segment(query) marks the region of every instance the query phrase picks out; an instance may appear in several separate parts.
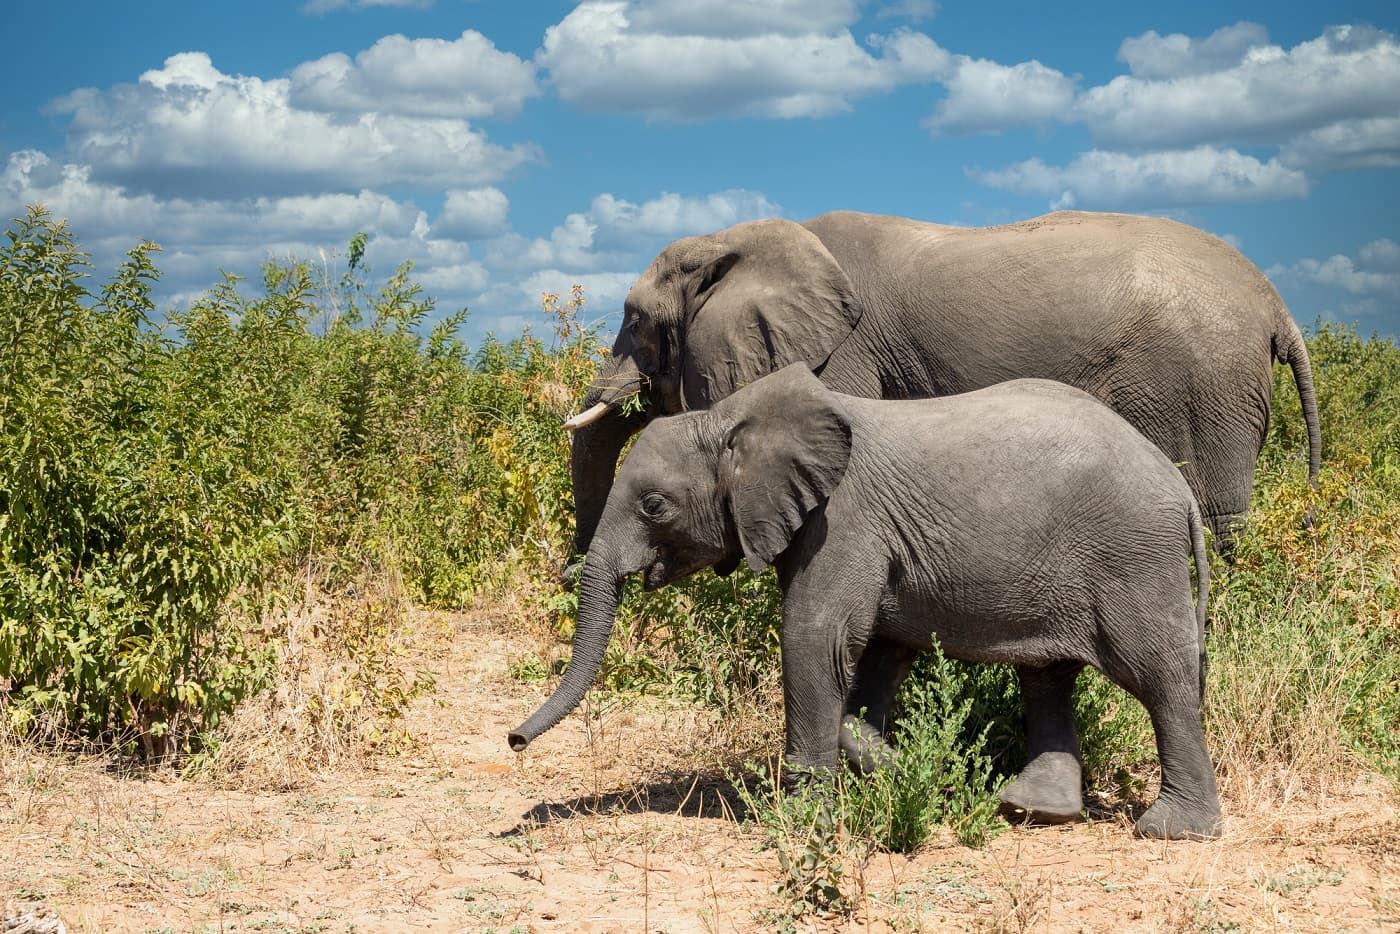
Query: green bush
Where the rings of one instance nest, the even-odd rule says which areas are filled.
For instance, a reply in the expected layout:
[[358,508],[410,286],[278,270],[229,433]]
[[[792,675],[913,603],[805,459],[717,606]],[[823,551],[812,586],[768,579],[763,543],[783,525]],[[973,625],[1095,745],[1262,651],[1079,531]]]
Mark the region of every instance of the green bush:
[[[92,735],[141,739],[150,753],[172,748],[178,738],[211,724],[266,678],[264,658],[230,623],[230,596],[257,581],[263,564],[282,547],[291,529],[284,511],[265,508],[281,496],[281,477],[248,460],[246,406],[268,405],[256,384],[232,400],[201,378],[221,363],[192,329],[183,348],[150,327],[153,244],[140,244],[95,299],[81,286],[86,264],[65,226],[35,209],[0,245],[0,328],[6,365],[0,389],[0,675],[12,683],[7,711],[12,726],[68,725]],[[193,326],[207,323],[192,311]]]
[[969,689],[969,672],[935,650],[925,657],[920,677],[908,679],[898,699],[899,714],[892,739],[897,753],[891,765],[864,779],[851,779],[844,782],[847,798],[843,810],[853,834],[876,841],[881,848],[910,853],[926,842],[935,827],[949,827],[965,846],[981,846],[1000,828],[995,819],[999,803],[995,790],[1002,782],[985,747],[989,724],[978,725],[972,716],[975,695]]
[[232,274],[191,304],[154,325],[152,244],[140,244],[96,297],[83,287],[87,263],[64,224],[35,208],[8,231],[0,256],[0,350],[6,362],[0,381],[0,680],[0,704],[11,728],[137,745],[153,757],[182,750],[272,677],[273,608],[305,570],[331,589],[354,587],[367,573],[401,578],[411,596],[427,603],[461,605],[494,577],[508,558],[541,568],[557,557],[568,532],[567,442],[557,426],[596,363],[596,342],[575,325],[581,294],[553,305],[560,337],[552,349],[530,335],[506,344],[491,339],[473,356],[456,335],[464,315],[451,316],[423,335],[433,304],[411,280],[407,263],[371,294],[353,241],[350,268],[337,281],[305,262],[268,263],[254,295]]
[[779,889],[786,899],[788,921],[811,911],[819,915],[846,915],[860,902],[851,885],[850,868],[865,861],[874,850],[912,854],[925,844],[940,826],[949,829],[964,845],[980,847],[1001,830],[996,789],[1001,783],[984,748],[985,728],[969,743],[963,737],[978,728],[971,722],[972,698],[968,696],[968,673],[935,650],[928,654],[922,676],[909,679],[899,693],[900,718],[895,730],[896,755],[888,766],[864,778],[842,770],[826,782],[801,781],[789,791],[779,772],[760,764],[748,766],[749,775],[735,784],[749,820],[763,830],[767,845],[775,851],[781,871]]

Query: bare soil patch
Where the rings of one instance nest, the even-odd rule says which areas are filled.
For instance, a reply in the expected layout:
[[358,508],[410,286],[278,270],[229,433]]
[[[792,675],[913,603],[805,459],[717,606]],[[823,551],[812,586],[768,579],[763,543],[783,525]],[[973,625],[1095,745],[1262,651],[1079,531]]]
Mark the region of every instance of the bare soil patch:
[[[43,907],[62,918],[70,931],[762,931],[780,928],[786,901],[774,891],[779,866],[759,833],[735,821],[736,799],[718,764],[741,745],[776,744],[777,714],[735,727],[696,707],[645,697],[574,715],[518,758],[505,745],[506,732],[536,707],[548,686],[514,681],[510,664],[536,647],[501,614],[481,612],[431,618],[437,689],[414,705],[406,724],[418,747],[275,788],[176,778],[167,772],[121,777],[105,761],[74,761],[11,746],[0,751],[0,919]],[[882,854],[848,862],[845,876],[866,895],[853,918],[800,918],[796,930],[1317,931],[1400,929],[1400,814],[1393,788],[1380,779],[1361,776],[1341,787],[1318,788],[1304,781],[1270,783],[1291,790],[1279,800],[1255,800],[1225,785],[1226,835],[1214,843],[1164,843],[1133,839],[1125,815],[1057,828],[1010,828],[981,851],[942,840],[912,858]]]

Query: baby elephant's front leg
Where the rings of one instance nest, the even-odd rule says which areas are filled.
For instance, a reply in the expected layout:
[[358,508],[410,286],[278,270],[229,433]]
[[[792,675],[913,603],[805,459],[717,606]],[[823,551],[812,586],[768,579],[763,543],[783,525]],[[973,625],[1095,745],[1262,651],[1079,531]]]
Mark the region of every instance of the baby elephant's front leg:
[[827,547],[803,557],[796,542],[789,551],[800,565],[789,576],[779,569],[784,595],[781,643],[786,725],[786,757],[789,768],[831,774],[839,763],[842,719],[859,659],[873,629],[883,583],[888,579],[888,568],[871,559],[870,549],[860,548],[861,560],[852,560],[851,549],[835,546],[847,540],[832,526],[826,537]]
[[832,628],[810,623],[794,625],[785,620],[781,642],[786,724],[786,760],[789,773],[832,773],[838,762],[838,739],[845,698],[847,678],[839,663],[844,661],[845,647],[835,647]]

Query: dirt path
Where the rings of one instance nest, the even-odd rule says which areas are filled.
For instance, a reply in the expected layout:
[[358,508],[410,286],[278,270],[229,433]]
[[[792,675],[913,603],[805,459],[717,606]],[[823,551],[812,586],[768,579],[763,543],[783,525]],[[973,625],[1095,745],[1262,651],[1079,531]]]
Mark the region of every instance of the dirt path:
[[[592,721],[576,714],[519,758],[508,752],[503,737],[544,697],[545,687],[511,680],[509,664],[529,648],[489,615],[452,616],[437,651],[438,691],[416,705],[407,724],[422,748],[290,791],[226,789],[204,781],[116,778],[96,768],[27,755],[0,772],[11,777],[0,789],[0,894],[11,916],[37,901],[57,912],[72,931],[742,931],[779,929],[785,901],[774,892],[778,865],[759,837],[734,823],[726,783],[696,778],[696,753],[680,739],[703,741],[725,729],[702,712],[649,699],[616,706]],[[912,859],[880,855],[846,867],[846,877],[866,891],[865,908],[846,921],[802,919],[797,930],[1316,931],[1400,929],[1400,821],[1393,792],[1380,781],[1360,781],[1316,803],[1263,814],[1227,797],[1227,835],[1213,844],[1139,842],[1116,822],[1005,831],[983,851],[941,844]]]

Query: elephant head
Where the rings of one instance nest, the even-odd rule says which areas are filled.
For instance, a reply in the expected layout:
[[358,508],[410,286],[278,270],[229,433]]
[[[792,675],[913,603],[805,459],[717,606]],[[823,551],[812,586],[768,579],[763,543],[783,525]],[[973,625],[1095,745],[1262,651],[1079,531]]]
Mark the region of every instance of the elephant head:
[[[652,417],[707,408],[746,384],[793,363],[803,362],[816,371],[855,328],[860,316],[849,278],[820,240],[803,226],[783,219],[742,223],[719,233],[677,240],[664,249],[628,292],[622,325],[610,355],[584,399],[583,412],[564,426],[574,432],[572,466],[577,518],[575,552],[587,551],[605,503],[618,455],[627,438]],[[621,403],[640,392],[645,402],[639,411],[624,414]]]
[[582,573],[572,659],[558,688],[539,710],[508,736],[512,749],[519,751],[576,707],[598,673],[612,630],[624,579],[640,570],[649,591],[713,565],[727,572],[744,556],[756,570],[774,561],[786,549],[809,515],[825,501],[844,475],[850,453],[850,423],[836,396],[824,387],[804,364],[796,364],[740,390],[710,410],[660,419],[644,430],[618,473]]

